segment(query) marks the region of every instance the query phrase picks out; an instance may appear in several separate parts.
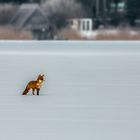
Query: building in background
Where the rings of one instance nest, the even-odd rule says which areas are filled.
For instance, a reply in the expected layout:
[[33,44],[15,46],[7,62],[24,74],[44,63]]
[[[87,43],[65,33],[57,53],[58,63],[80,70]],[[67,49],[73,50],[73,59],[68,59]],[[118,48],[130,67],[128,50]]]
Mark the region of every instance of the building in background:
[[33,36],[33,39],[38,40],[43,40],[50,39],[52,38],[51,31],[51,26],[49,22],[49,21],[45,15],[44,11],[42,10],[38,4],[22,4],[17,11],[13,17],[10,23],[10,26],[13,27],[18,30],[24,30],[31,31]]
[[93,22],[92,18],[78,18],[76,19],[77,18],[69,20],[70,26],[69,24],[70,28],[71,28],[75,30],[82,31],[86,31],[84,32],[88,31],[86,32],[94,30],[93,29]]

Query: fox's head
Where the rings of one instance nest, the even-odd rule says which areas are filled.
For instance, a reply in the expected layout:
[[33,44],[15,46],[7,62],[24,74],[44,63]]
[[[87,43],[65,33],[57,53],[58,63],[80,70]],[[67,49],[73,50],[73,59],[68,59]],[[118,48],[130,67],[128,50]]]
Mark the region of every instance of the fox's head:
[[42,81],[41,82],[45,81],[45,78],[44,73],[43,75],[39,75],[38,78],[38,80]]

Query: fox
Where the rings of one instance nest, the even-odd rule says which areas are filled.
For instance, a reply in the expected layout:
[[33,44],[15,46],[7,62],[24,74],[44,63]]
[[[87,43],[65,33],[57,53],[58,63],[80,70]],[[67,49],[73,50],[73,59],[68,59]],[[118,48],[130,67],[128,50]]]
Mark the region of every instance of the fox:
[[27,95],[27,94],[30,90],[31,88],[32,90],[32,94],[35,95],[34,91],[35,93],[35,89],[37,91],[37,95],[39,95],[40,88],[42,87],[42,84],[45,80],[44,76],[45,77],[44,75],[38,75],[38,76],[37,80],[33,81],[30,81],[27,85],[23,93],[21,94],[23,95]]

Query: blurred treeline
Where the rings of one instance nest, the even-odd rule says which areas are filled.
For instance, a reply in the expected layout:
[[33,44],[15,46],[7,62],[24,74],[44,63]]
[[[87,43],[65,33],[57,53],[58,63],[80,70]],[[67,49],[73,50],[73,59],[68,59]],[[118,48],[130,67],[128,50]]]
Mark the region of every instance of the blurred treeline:
[[[136,19],[140,19],[140,0],[75,0],[76,2],[81,3],[85,10],[86,11],[87,11],[90,16],[91,14],[93,18],[99,18],[95,16],[97,16],[97,12],[101,12],[100,11],[103,10],[105,16],[107,16],[104,18],[111,18],[112,22],[112,23],[116,24],[123,20],[127,21],[130,25],[134,26],[135,25],[135,21]],[[50,0],[0,0],[0,3],[11,3],[15,4],[30,3],[41,3]],[[125,4],[125,13],[123,13],[123,16],[118,13],[118,5],[120,2],[124,2]],[[102,4],[105,3],[105,7],[102,7],[102,9],[98,8],[99,11],[97,11],[97,3],[100,5],[104,5]],[[112,9],[111,5],[115,6],[114,7],[114,11],[112,12],[110,12]],[[65,0],[68,1],[70,0]]]
[[[91,34],[90,39],[119,39],[125,39],[129,40],[131,39],[136,40],[134,39],[140,40],[140,0],[0,0],[0,39],[34,39],[34,29],[27,30],[23,27],[19,29],[18,27],[13,25],[11,21],[15,16],[19,15],[20,17],[17,18],[18,25],[23,22],[26,16],[30,16],[30,12],[32,13],[33,9],[38,5],[37,11],[42,13],[42,18],[48,20],[45,23],[40,20],[40,16],[37,16],[33,13],[35,16],[31,17],[36,19],[35,23],[39,21],[36,28],[32,23],[32,27],[37,29],[39,38],[44,35],[44,24],[48,26],[50,30],[46,30],[45,34],[52,34],[52,39],[89,39],[89,37],[84,38],[78,30],[69,29],[69,25],[71,28],[71,19],[79,19],[77,18],[86,19],[92,19],[93,23],[92,36]],[[27,5],[27,10],[23,10],[22,7],[26,7]],[[110,35],[110,32],[113,32],[113,34]],[[96,31],[97,34],[95,38]],[[28,22],[28,20],[25,21]],[[123,30],[126,29],[126,31]],[[108,37],[107,35],[108,32]],[[47,39],[49,38],[44,38]]]

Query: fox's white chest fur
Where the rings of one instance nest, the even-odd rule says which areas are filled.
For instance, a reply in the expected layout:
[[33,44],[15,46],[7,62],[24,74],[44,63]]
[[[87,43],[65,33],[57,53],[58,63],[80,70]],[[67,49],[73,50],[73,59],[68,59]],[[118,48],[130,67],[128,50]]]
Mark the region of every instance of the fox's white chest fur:
[[40,88],[41,88],[42,84],[43,81],[41,80],[39,80],[37,84],[37,87]]

